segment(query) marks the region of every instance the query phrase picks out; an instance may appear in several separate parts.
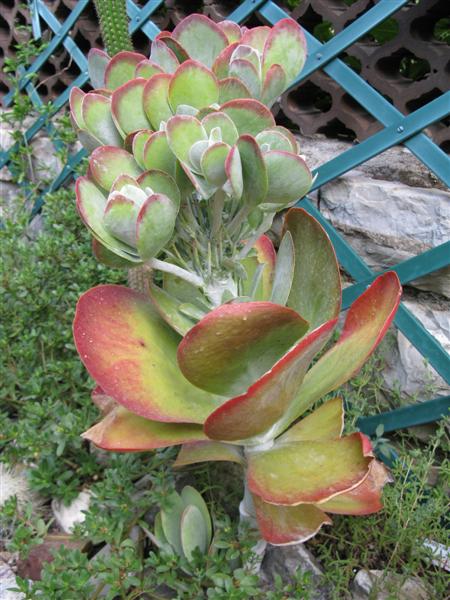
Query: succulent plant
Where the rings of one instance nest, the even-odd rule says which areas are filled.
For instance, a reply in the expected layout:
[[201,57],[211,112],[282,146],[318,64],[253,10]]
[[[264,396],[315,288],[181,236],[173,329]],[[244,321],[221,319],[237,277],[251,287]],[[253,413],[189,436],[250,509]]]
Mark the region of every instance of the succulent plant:
[[[402,289],[394,272],[381,275],[350,307],[338,342],[324,350],[335,330],[341,303],[340,273],[331,242],[318,222],[301,209],[292,208],[286,213],[282,238],[277,252],[266,234],[277,211],[290,207],[308,192],[313,180],[293,133],[277,124],[268,107],[297,76],[305,61],[305,41],[297,22],[285,18],[273,27],[246,29],[228,21],[216,24],[202,15],[190,15],[170,33],[162,32],[152,44],[150,58],[127,50],[111,57],[96,49],[88,55],[93,92],[74,89],[71,96],[72,120],[82,142],[91,154],[87,176],[79,179],[76,187],[78,212],[94,237],[94,252],[98,259],[112,266],[143,267],[144,294],[121,286],[104,285],[89,290],[78,300],[73,335],[82,361],[97,384],[93,400],[110,411],[83,435],[101,448],[117,451],[142,451],[182,444],[175,467],[211,460],[232,461],[243,466],[246,492],[240,513],[257,523],[263,539],[276,545],[305,541],[331,520],[328,514],[368,514],[381,509],[381,490],[389,475],[374,457],[369,439],[359,433],[343,435],[343,400],[320,401],[355,375],[378,344],[395,315]],[[191,559],[194,546],[205,552],[211,537],[203,502],[185,488],[158,517],[153,538],[163,547]]]
[[179,495],[175,490],[167,499],[166,506],[155,516],[154,532],[149,534],[152,540],[161,550],[170,554],[176,554],[188,562],[192,562],[196,550],[203,554],[208,551],[212,540],[212,523],[208,508],[200,493],[194,488],[190,486],[185,486]]
[[[117,401],[117,406],[83,436],[102,448],[119,451],[143,451],[182,443],[176,467],[208,460],[230,460],[243,465],[248,492],[244,510],[255,517],[265,540],[278,545],[308,539],[324,524],[331,522],[327,513],[368,514],[381,508],[381,489],[388,477],[385,468],[374,459],[369,439],[360,433],[342,436],[343,408],[341,399],[333,398],[299,421],[312,406],[355,374],[378,344],[394,316],[402,290],[394,272],[381,275],[349,309],[339,340],[312,365],[314,357],[323,349],[335,329],[340,308],[341,289],[339,271],[331,243],[321,226],[303,210],[293,208],[286,214],[284,238],[277,257],[267,237],[259,240],[251,260],[263,266],[264,279],[259,279],[259,300],[237,297],[190,321],[179,307],[166,302],[166,291],[152,284],[153,292],[148,297],[121,286],[100,286],[85,293],[79,300],[74,325],[75,342],[83,363],[105,394]],[[188,289],[172,275],[169,289],[179,294],[191,292],[191,301],[195,304],[194,288]]]

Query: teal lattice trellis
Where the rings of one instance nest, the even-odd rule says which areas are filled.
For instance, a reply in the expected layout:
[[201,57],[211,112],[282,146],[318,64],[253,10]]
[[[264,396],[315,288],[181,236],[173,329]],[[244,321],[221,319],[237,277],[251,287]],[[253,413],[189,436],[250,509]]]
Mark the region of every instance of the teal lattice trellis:
[[[450,115],[450,91],[444,94],[407,116],[403,115],[378,92],[338,58],[341,53],[381,22],[407,4],[408,0],[380,0],[375,6],[357,19],[324,45],[306,31],[309,56],[305,67],[294,86],[321,68],[385,127],[381,131],[316,169],[317,178],[314,184],[314,190],[396,144],[402,143],[449,187],[450,185],[450,159],[423,131],[426,127]],[[88,0],[80,0],[63,24],[59,22],[42,0],[33,0],[30,4],[34,36],[40,39],[42,23],[55,34],[44,51],[22,75],[18,88],[27,91],[36,107],[43,105],[30,79],[44,64],[48,58],[60,45],[64,46],[81,71],[71,86],[83,86],[88,80],[86,59],[70,36],[71,28],[88,4]],[[327,230],[333,242],[341,265],[356,282],[344,292],[343,303],[345,308],[359,295],[376,275],[354,251],[342,237],[322,216],[309,199],[300,199],[299,204],[320,220]],[[450,396],[359,420],[359,427],[371,435],[379,422],[384,423],[386,431],[433,421],[448,413],[450,406]],[[394,323],[450,385],[450,358],[438,341],[431,336],[405,306],[401,305]],[[450,241],[416,257],[400,263],[394,267],[402,282],[406,283],[450,265]],[[245,0],[227,18],[241,23],[256,11],[263,19],[272,24],[288,16],[275,2],[262,0]],[[149,18],[163,4],[163,0],[151,0],[140,7],[128,0],[127,7],[130,18],[130,33],[140,30],[151,40],[160,31]],[[85,155],[83,150],[73,156],[47,191],[55,190],[71,178],[75,169]],[[51,128],[47,118],[41,115],[25,133],[27,143],[42,127]],[[53,103],[53,114],[66,105],[70,91],[69,87]],[[0,154],[0,168],[9,164],[14,147]],[[33,207],[34,214],[41,208],[46,192]],[[3,98],[6,106],[11,103],[12,93]]]

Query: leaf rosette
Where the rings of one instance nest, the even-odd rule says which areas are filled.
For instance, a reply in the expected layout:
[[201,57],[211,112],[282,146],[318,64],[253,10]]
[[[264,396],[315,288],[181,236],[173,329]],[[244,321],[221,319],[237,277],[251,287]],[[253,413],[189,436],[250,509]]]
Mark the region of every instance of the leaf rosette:
[[397,276],[391,272],[380,276],[351,306],[337,342],[324,351],[337,324],[341,295],[339,271],[331,243],[321,226],[302,209],[290,209],[285,220],[285,234],[277,256],[267,238],[259,239],[247,269],[263,267],[264,279],[261,275],[250,299],[234,298],[189,323],[171,304],[168,310],[165,295],[169,290],[195,302],[195,292],[184,287],[155,287],[149,297],[120,286],[100,286],[85,293],[78,302],[74,325],[75,342],[83,363],[102,391],[116,403],[103,419],[83,435],[101,448],[118,451],[143,451],[182,443],[176,467],[213,459],[241,463],[246,475],[246,484],[253,499],[253,512],[263,537],[274,545],[305,541],[331,520],[328,514],[368,514],[381,509],[381,491],[388,478],[386,469],[374,459],[369,439],[359,433],[343,435],[343,407],[341,398],[333,398],[304,416],[320,399],[345,383],[359,370],[384,335],[395,314],[401,291]]

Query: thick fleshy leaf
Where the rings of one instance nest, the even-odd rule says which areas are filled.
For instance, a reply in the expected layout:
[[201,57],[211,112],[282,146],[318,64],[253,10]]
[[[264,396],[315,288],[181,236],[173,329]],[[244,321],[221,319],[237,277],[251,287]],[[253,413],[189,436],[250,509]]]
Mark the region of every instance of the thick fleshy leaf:
[[136,161],[141,168],[145,168],[144,156],[144,152],[145,146],[148,141],[153,134],[152,130],[145,129],[139,131],[133,136],[132,145],[132,153]]
[[195,549],[203,553],[207,551],[207,531],[203,516],[200,510],[195,505],[189,505],[184,510],[182,514],[180,523],[181,533],[181,542],[184,555],[188,561],[192,561],[194,557]]
[[244,83],[240,80],[235,77],[227,77],[222,79],[218,81],[219,89],[219,101],[221,105],[235,99],[244,98],[251,98],[251,94],[250,91]]
[[158,131],[162,121],[166,121],[173,115],[168,101],[168,90],[171,79],[171,75],[164,73],[155,75],[148,80],[144,88],[143,103],[144,110],[154,130]]
[[151,283],[150,290],[150,296],[153,303],[164,320],[178,333],[183,336],[195,325],[195,321],[181,312],[180,312],[179,308],[182,303],[180,301],[169,294],[163,289]]
[[181,492],[181,496],[182,500],[186,506],[192,505],[197,507],[202,514],[205,526],[206,526],[207,540],[208,546],[210,542],[212,537],[212,524],[211,519],[207,505],[200,493],[196,489],[191,486],[185,486]]
[[111,103],[111,108],[112,116],[116,125],[124,137],[128,134],[143,129],[148,129],[149,122],[143,107],[144,90],[147,80],[143,78],[136,78],[126,83],[115,90],[112,96]]
[[229,77],[229,66],[233,52],[238,47],[238,43],[232,43],[225,48],[216,58],[212,67],[212,70],[219,79],[223,79]]
[[150,79],[153,75],[157,74],[164,73],[163,69],[158,65],[154,62],[148,59],[145,59],[138,64],[135,71],[135,77],[139,78]]
[[137,265],[134,262],[130,260],[117,255],[117,254],[110,250],[96,238],[92,238],[92,250],[95,257],[99,262],[111,268],[125,268],[129,269]]
[[240,42],[242,44],[250,46],[255,49],[262,53],[266,41],[271,31],[271,28],[267,26],[258,26],[260,27],[249,28],[242,36]]
[[228,20],[224,20],[217,23],[217,25],[223,32],[226,36],[229,44],[239,41],[241,37],[241,28],[236,22]]
[[276,443],[272,449],[248,454],[248,472],[247,477],[249,489],[267,502],[274,504],[289,505],[320,503],[330,499],[342,492],[350,490],[360,484],[368,475],[370,458],[364,455],[363,443],[364,435],[357,433],[335,440],[309,441],[286,443]]
[[139,254],[145,261],[158,255],[171,238],[173,234],[178,208],[177,204],[172,200],[163,194],[153,194],[146,200],[141,209],[137,218],[136,230],[137,242],[137,247]]
[[165,172],[156,169],[147,171],[138,178],[138,183],[143,189],[150,188],[153,192],[166,195],[173,201],[175,205],[179,208],[181,200],[179,190],[173,178]]
[[303,315],[310,322],[312,329],[325,322],[336,317],[339,313],[341,304],[341,287],[339,267],[334,249],[328,236],[320,224],[303,209],[293,208],[286,213],[284,224],[284,230],[290,232],[293,238],[295,251],[295,266],[293,283],[287,305]]
[[172,176],[175,174],[176,162],[176,157],[170,148],[167,139],[166,131],[159,131],[154,133],[146,143],[144,147],[143,156],[143,161],[145,169],[157,169],[165,172]]
[[[294,134],[288,129],[282,126],[277,125],[267,130],[270,131],[274,131],[283,135],[290,141],[291,147],[289,151],[296,153],[298,153],[298,145],[297,140]],[[283,149],[281,148],[275,148],[278,149]]]
[[234,395],[244,393],[250,385],[273,366],[299,338],[303,337],[308,325],[295,311],[267,302],[251,302],[247,303],[222,305],[209,313],[185,335],[178,349],[178,361],[182,372],[189,381],[201,388],[222,395]]
[[178,41],[186,51],[190,57],[198,61],[211,68],[215,59],[219,54],[228,44],[228,40],[226,36],[215,23],[203,15],[197,14],[191,14],[180,22],[175,28],[171,36]]
[[111,60],[107,53],[97,48],[90,48],[88,55],[88,71],[91,84],[94,89],[105,87],[105,74],[106,68],[110,60]]
[[282,66],[285,70],[288,84],[298,76],[306,60],[306,41],[303,33],[297,22],[290,18],[286,18],[277,22],[270,32],[265,43],[263,51],[263,75],[266,75],[272,65],[277,64]]
[[110,197],[106,206],[103,220],[103,224],[105,228],[113,237],[134,248],[136,247],[136,220],[139,212],[139,208],[135,202],[119,192],[114,192]]
[[245,463],[244,457],[239,447],[234,445],[210,441],[201,441],[199,442],[189,443],[183,444],[175,462],[173,467],[181,467],[202,462],[221,461],[234,462],[241,465]]
[[137,179],[129,175],[124,174],[120,174],[114,181],[110,189],[110,192],[117,191],[123,191],[124,186],[130,186],[139,187]]
[[221,112],[214,112],[209,114],[202,119],[202,125],[204,128],[208,137],[214,129],[219,128],[221,135],[221,140],[231,146],[235,143],[238,137],[238,132],[232,120],[225,114]]
[[276,254],[274,246],[270,238],[262,234],[254,244],[254,248],[256,252],[258,261],[261,264],[265,264],[266,266],[263,273],[262,279],[264,299],[268,299],[272,290],[274,273],[276,261]]
[[189,55],[179,42],[173,38],[171,33],[163,31],[154,39],[165,43],[170,50],[174,53],[180,64],[185,61],[189,59]]
[[269,107],[274,103],[287,87],[286,75],[284,70],[279,64],[275,64],[270,67],[265,76],[261,93],[261,101]]
[[121,286],[103,285],[92,289],[82,295],[78,302],[74,324],[74,336],[76,345],[82,361],[93,378],[111,397],[131,411],[146,418],[167,422],[202,423],[217,404],[216,399],[191,385],[183,376],[176,364],[176,353],[179,337],[159,316],[148,300],[139,293]]
[[395,315],[401,297],[401,285],[395,272],[389,272],[378,277],[364,293],[353,303],[348,312],[342,333],[337,343],[320,358],[307,374],[297,397],[282,421],[285,428],[296,419],[317,400],[342,385],[357,373],[384,336]]
[[254,494],[253,498],[258,526],[264,540],[274,545],[286,545],[305,542],[316,534],[324,524],[330,525],[333,521],[324,512],[314,505],[302,504],[295,506],[279,506],[267,503]]
[[82,129],[86,127],[83,116],[82,111],[82,107],[83,101],[86,95],[81,89],[77,87],[73,87],[71,90],[69,99],[71,114],[73,121],[77,128]]
[[141,170],[131,154],[124,150],[113,146],[101,146],[93,151],[89,163],[89,169],[92,176],[96,183],[105,190],[109,191],[115,180],[120,174],[126,174],[136,178],[141,172]]
[[91,180],[85,177],[78,178],[75,186],[77,205],[77,209],[83,221],[97,239],[108,249],[122,257],[135,263],[140,263],[141,261],[138,256],[134,253],[132,248],[116,239],[108,233],[104,227],[103,222],[104,210],[106,206],[106,198]]
[[276,131],[272,129],[268,129],[261,132],[255,137],[260,147],[266,146],[270,150],[280,150],[288,152],[292,152],[292,147],[291,142],[282,132]]
[[206,180],[210,183],[217,186],[221,186],[225,183],[227,176],[225,169],[225,161],[230,149],[229,145],[223,142],[218,142],[208,147],[206,151],[203,154],[201,160],[201,167]]
[[234,51],[231,58],[230,65],[236,60],[243,59],[248,60],[255,68],[259,77],[260,71],[260,56],[258,52],[250,46],[240,44]]
[[241,440],[259,435],[269,430],[272,425],[278,421],[297,393],[307,369],[314,357],[320,350],[326,342],[336,322],[332,320],[299,341],[268,371],[258,380],[250,386],[246,393],[236,397],[224,403],[209,416],[205,423],[205,432],[209,438],[227,441],[234,441]]
[[228,193],[237,199],[241,199],[244,185],[243,179],[242,166],[239,150],[235,144],[230,151],[225,162],[225,170],[229,181],[230,189]]
[[369,475],[360,485],[347,492],[336,496],[319,506],[324,510],[336,514],[359,515],[359,516],[371,514],[377,512],[383,508],[382,499],[382,492],[383,486],[391,480],[389,473],[384,465],[376,460],[372,460],[369,466]]
[[252,97],[259,99],[261,92],[261,82],[260,77],[254,65],[249,60],[243,59],[236,59],[231,62],[229,70],[229,74],[231,77],[235,77],[242,81],[250,92]]
[[266,197],[268,189],[268,178],[262,153],[254,137],[250,135],[241,135],[236,144],[239,151],[242,169],[243,185],[243,189],[242,198],[244,203],[251,207],[256,206],[264,201]]
[[182,515],[185,508],[184,504],[180,496],[174,491],[166,500],[167,506],[161,510],[161,523],[164,535],[167,540],[179,555],[182,556],[183,552],[181,542],[181,531],[180,524]]
[[342,398],[336,397],[327,401],[317,409],[292,427],[284,434],[278,438],[277,442],[293,442],[298,441],[335,439],[341,437],[344,426],[344,410]]
[[175,72],[170,83],[168,95],[170,105],[174,114],[179,105],[187,105],[199,109],[217,103],[219,98],[219,91],[217,79],[213,73],[199,62],[192,60],[187,60]]
[[257,100],[249,99],[238,99],[227,102],[223,105],[220,110],[226,113],[234,122],[240,134],[249,134],[254,136],[264,129],[275,125],[274,117],[267,107]]
[[113,121],[111,114],[111,100],[99,94],[89,93],[84,97],[82,104],[82,113],[83,121],[87,130],[104,145],[118,146],[122,146],[122,139]]
[[285,306],[287,302],[293,281],[295,262],[295,250],[291,234],[288,230],[283,237],[278,250],[272,290],[270,301]]
[[202,429],[201,425],[178,423],[163,423],[146,419],[135,414],[120,406],[111,411],[98,423],[82,434],[82,437],[91,441],[97,446],[105,450],[125,452],[145,451],[206,439]]
[[268,185],[267,202],[278,204],[289,204],[302,198],[310,188],[312,183],[312,177],[311,172],[303,159],[299,156],[292,153],[276,150],[272,150],[263,154],[268,176]]
[[206,133],[199,120],[192,116],[184,115],[176,115],[169,120],[167,124],[166,132],[169,145],[172,151],[181,162],[188,164],[190,163],[190,150],[194,143],[207,139]]
[[150,59],[159,66],[160,66],[163,71],[168,74],[173,74],[179,66],[179,62],[175,54],[164,42],[159,40],[155,40],[152,44],[151,49]]
[[107,89],[114,90],[131,80],[135,77],[135,69],[140,62],[146,58],[144,55],[138,53],[127,51],[122,51],[115,55],[109,62],[105,71],[105,86]]

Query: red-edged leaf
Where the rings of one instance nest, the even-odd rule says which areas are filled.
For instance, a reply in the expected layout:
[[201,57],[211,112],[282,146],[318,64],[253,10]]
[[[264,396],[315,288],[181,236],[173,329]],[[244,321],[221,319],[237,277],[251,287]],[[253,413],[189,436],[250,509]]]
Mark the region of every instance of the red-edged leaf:
[[329,400],[309,415],[293,426],[276,441],[281,442],[308,441],[334,439],[341,437],[344,425],[344,410],[342,398],[336,397]]
[[240,44],[247,45],[257,50],[262,53],[266,41],[271,31],[271,28],[267,26],[261,26],[248,29],[243,34],[240,41]]
[[237,441],[257,436],[267,431],[283,414],[297,393],[307,369],[314,357],[320,350],[326,342],[337,321],[330,321],[307,336],[303,338],[292,348],[267,372],[247,390],[247,392],[224,403],[209,416],[205,423],[205,431],[209,438],[227,441]]
[[93,378],[107,393],[126,408],[143,417],[168,422],[202,423],[218,402],[210,395],[194,387],[184,378],[176,364],[176,351],[180,338],[160,317],[146,297],[125,287],[113,285],[102,285],[87,291],[78,301],[74,323],[74,335],[76,346],[82,361]]
[[239,41],[241,37],[241,28],[236,22],[228,20],[224,20],[217,23],[217,25],[223,32],[226,36],[229,44]]
[[173,115],[168,100],[168,90],[171,79],[171,75],[165,73],[161,73],[153,76],[148,80],[144,88],[143,103],[144,110],[154,130],[158,131],[160,129],[161,121],[166,121]]
[[113,409],[98,423],[82,434],[82,437],[91,441],[97,446],[106,450],[124,452],[145,451],[201,440],[206,438],[200,425],[181,423],[163,423],[146,419],[135,414],[120,406]]
[[238,47],[239,43],[232,43],[222,50],[215,60],[212,69],[216,76],[220,79],[227,78],[229,75],[229,64],[234,50]]
[[223,105],[220,110],[228,115],[234,122],[238,130],[239,134],[249,134],[254,136],[264,129],[275,126],[274,117],[268,108],[258,100],[248,98],[244,99],[238,99],[227,102]]
[[314,505],[302,504],[295,506],[278,506],[264,502],[262,499],[254,494],[253,498],[258,526],[262,536],[266,541],[274,545],[286,545],[305,542],[316,534],[324,524],[331,525],[332,521],[324,512]]
[[200,63],[194,60],[188,60],[178,67],[171,80],[168,93],[169,102],[173,112],[175,113],[179,105],[187,105],[199,109],[209,106],[218,102],[219,96],[219,89],[216,77],[212,72]]
[[250,90],[248,88],[241,80],[236,77],[226,77],[218,81],[219,89],[219,102],[222,104],[229,102],[229,101],[241,98],[250,98],[251,96]]
[[111,110],[112,116],[116,125],[124,137],[128,134],[135,131],[149,128],[149,122],[143,107],[144,88],[147,82],[145,78],[136,78],[126,83],[115,90],[112,96],[111,103]]
[[383,486],[391,480],[389,473],[382,463],[372,460],[369,466],[369,474],[360,485],[321,504],[320,508],[328,512],[335,514],[357,515],[361,516],[375,513],[382,509],[383,505],[381,499]]
[[105,87],[110,90],[114,90],[128,81],[133,79],[135,75],[135,70],[137,65],[146,58],[144,55],[138,53],[127,51],[122,51],[115,55],[109,62],[105,71]]
[[202,63],[210,69],[214,61],[219,54],[228,44],[228,40],[226,36],[216,24],[212,20],[201,14],[192,14],[185,18],[177,25],[172,33],[172,37],[178,41],[186,51],[190,57]]
[[222,395],[234,395],[243,393],[251,384],[272,367],[305,332],[308,324],[295,312],[284,307],[267,302],[250,302],[239,304],[227,304],[220,306],[209,313],[185,335],[178,349],[178,362],[185,377],[200,388]]
[[248,468],[247,479],[250,491],[269,503],[283,505],[314,504],[321,503],[358,486],[368,476],[371,459],[366,455],[365,438],[360,432],[336,440],[304,441],[288,443],[276,443],[272,449],[265,451],[248,453]]
[[277,22],[270,32],[266,40],[263,51],[263,75],[265,75],[273,64],[281,65],[285,70],[288,84],[299,74],[306,60],[306,40],[300,25],[292,19],[286,18]]
[[175,462],[173,467],[181,467],[201,462],[216,461],[223,461],[234,462],[243,465],[245,461],[242,452],[239,447],[224,443],[207,441],[199,441],[201,442],[187,443],[183,444]]

